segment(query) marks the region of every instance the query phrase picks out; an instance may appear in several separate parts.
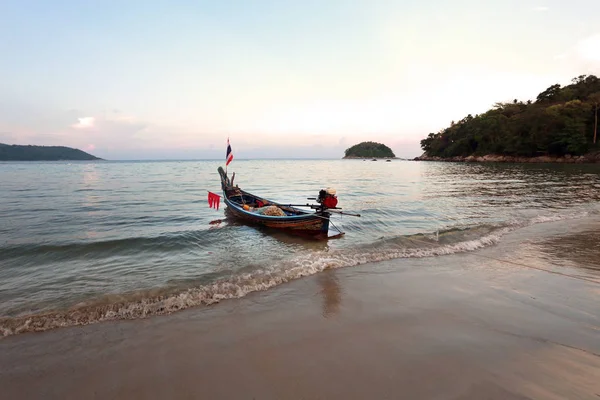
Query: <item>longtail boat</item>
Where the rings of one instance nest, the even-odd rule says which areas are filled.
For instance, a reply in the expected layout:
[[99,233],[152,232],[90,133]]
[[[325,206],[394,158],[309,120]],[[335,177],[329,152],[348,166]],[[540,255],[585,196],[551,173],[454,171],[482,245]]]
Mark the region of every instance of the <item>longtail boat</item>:
[[[233,184],[234,173],[231,180],[221,166],[217,168],[220,175],[224,201],[227,207],[227,211],[233,216],[248,223],[286,230],[299,234],[319,238],[328,238],[339,237],[345,233],[339,231],[329,234],[331,222],[331,212],[342,213],[337,206],[337,199],[334,189],[321,189],[317,198],[309,198],[309,200],[316,200],[318,204],[303,204],[299,205],[281,204],[255,195],[245,191]],[[315,211],[304,210],[296,207],[308,207]],[[350,215],[359,216],[361,215],[344,213]]]

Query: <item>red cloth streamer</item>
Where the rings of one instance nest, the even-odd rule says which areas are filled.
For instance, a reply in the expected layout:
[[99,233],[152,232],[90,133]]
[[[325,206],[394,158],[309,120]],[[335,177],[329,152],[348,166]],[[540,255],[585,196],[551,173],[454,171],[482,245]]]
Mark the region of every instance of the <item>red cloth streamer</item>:
[[210,192],[208,192],[208,203],[210,208],[214,208],[218,210],[219,208],[220,200],[220,196],[214,193]]

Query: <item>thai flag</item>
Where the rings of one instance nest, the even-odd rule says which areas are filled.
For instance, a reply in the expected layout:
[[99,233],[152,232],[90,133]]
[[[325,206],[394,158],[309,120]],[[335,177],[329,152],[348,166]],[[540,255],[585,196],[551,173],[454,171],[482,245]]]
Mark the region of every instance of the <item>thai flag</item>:
[[233,156],[230,144],[229,143],[229,139],[228,137],[227,144],[226,162],[226,166],[232,161],[234,157]]

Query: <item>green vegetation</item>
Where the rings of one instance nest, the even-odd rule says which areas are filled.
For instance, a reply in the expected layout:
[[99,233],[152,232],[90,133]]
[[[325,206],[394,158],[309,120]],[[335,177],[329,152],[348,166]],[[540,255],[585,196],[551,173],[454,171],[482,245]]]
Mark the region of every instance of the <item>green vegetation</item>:
[[438,133],[430,133],[428,137],[421,141],[421,146],[427,156],[434,157],[478,156],[491,154],[530,157],[544,155],[560,156],[567,155],[581,155],[599,149],[597,128],[600,105],[600,79],[595,76],[582,75],[572,80],[572,84],[562,87],[558,84],[551,86],[539,94],[535,102],[529,101],[525,103],[515,100],[511,103],[496,103],[492,109],[482,114],[474,116],[470,115]]
[[48,161],[71,160],[100,160],[99,158],[77,149],[60,146],[43,146],[21,145],[9,145],[0,143],[0,161]]
[[394,158],[395,156],[392,150],[388,147],[386,145],[370,141],[357,144],[345,150],[345,158]]

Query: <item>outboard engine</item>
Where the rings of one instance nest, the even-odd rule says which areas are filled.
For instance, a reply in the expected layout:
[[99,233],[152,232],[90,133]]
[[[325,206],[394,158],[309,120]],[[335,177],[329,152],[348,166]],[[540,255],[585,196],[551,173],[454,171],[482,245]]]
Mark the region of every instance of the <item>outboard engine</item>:
[[335,189],[327,188],[328,189],[324,189],[320,190],[319,195],[316,201],[326,208],[334,208],[336,207],[338,202]]

